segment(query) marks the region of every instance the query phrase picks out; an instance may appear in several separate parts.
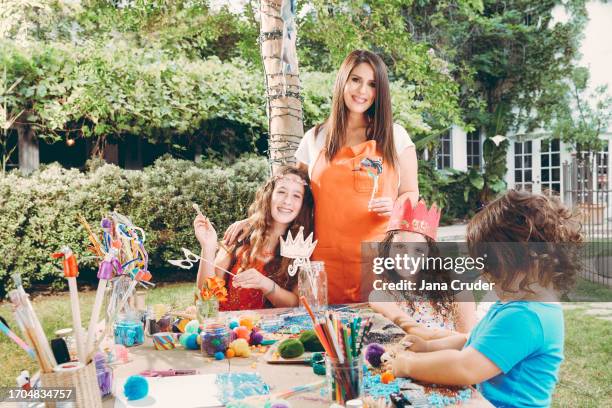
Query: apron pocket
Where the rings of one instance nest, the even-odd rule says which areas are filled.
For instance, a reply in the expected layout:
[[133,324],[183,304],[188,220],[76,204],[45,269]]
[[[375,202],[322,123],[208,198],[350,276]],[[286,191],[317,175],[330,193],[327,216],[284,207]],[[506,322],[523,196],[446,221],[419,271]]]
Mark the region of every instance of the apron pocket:
[[[368,170],[361,165],[361,160],[364,158],[356,158],[352,159],[353,181],[355,191],[361,193],[367,193],[371,194],[374,187],[374,179],[368,174]],[[378,178],[378,188],[377,197],[383,188],[383,173]],[[374,170],[370,169],[371,173]]]

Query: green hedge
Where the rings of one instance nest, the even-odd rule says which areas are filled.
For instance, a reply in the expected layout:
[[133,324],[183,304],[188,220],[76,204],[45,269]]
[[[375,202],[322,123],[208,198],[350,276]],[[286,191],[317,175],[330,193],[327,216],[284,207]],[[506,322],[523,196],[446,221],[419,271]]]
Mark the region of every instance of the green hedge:
[[231,222],[244,217],[257,189],[268,176],[267,164],[264,158],[245,158],[224,169],[210,163],[197,165],[192,162],[162,157],[152,166],[140,171],[123,170],[116,166],[104,164],[86,173],[62,168],[56,164],[45,167],[25,178],[15,171],[0,179],[0,295],[12,285],[10,274],[21,271],[25,285],[43,282],[55,287],[62,287],[64,283],[58,262],[52,262],[49,255],[64,245],[69,245],[79,257],[80,273],[93,276],[97,263],[86,250],[88,243],[86,232],[77,220],[77,214],[82,214],[97,231],[100,219],[111,210],[115,209],[132,219],[135,224],[143,228],[147,234],[145,246],[150,256],[150,269],[155,277],[157,269],[169,268],[166,260],[181,257],[180,246],[197,250],[197,242],[192,231],[192,221],[195,215],[191,204],[196,201],[217,227],[220,236]]

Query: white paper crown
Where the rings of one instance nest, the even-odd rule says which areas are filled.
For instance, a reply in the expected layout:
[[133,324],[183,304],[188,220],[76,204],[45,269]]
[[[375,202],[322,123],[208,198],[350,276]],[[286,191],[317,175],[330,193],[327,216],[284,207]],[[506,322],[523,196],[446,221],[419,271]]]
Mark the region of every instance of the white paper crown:
[[301,225],[294,240],[291,234],[291,231],[288,231],[286,241],[281,236],[280,241],[281,248],[280,249],[281,256],[294,259],[302,258],[303,259],[309,259],[316,246],[318,241],[313,241],[313,232],[310,233],[306,240],[304,240],[303,228]]

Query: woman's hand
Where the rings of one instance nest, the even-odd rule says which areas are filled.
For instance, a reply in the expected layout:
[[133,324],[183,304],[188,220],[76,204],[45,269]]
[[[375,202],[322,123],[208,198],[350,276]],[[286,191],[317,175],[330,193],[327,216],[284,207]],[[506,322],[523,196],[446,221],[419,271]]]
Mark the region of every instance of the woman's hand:
[[216,231],[210,222],[208,218],[200,214],[198,214],[195,218],[193,223],[195,235],[203,249],[211,249],[216,250],[217,240],[217,235]]
[[273,288],[275,284],[272,280],[266,277],[254,268],[250,268],[237,274],[233,279],[233,287],[239,288],[258,289],[265,293],[270,292]]
[[226,245],[230,246],[245,239],[248,233],[251,226],[248,219],[244,219],[235,222],[228,227],[224,234],[223,240]]
[[417,336],[413,335],[406,335],[400,342],[404,348],[413,352],[428,352],[428,345],[427,341]]
[[381,197],[379,198],[375,198],[370,201],[368,207],[369,211],[374,212],[381,216],[389,217],[393,209],[394,201],[389,197]]

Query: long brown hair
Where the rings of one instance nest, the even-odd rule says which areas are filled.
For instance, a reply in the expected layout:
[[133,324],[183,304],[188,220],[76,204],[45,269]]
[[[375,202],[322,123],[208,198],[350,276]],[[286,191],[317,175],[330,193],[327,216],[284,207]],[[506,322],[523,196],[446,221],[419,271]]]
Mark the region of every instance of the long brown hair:
[[[307,237],[313,230],[313,220],[314,200],[310,189],[306,172],[292,166],[281,166],[276,172],[256,193],[255,199],[249,208],[249,217],[251,221],[251,230],[248,236],[240,247],[242,249],[239,262],[242,269],[248,268],[255,263],[257,256],[262,254],[265,242],[272,228],[273,220],[271,212],[271,199],[277,180],[283,176],[292,174],[298,176],[304,183],[304,190],[302,206],[295,220],[289,225],[288,229],[295,238],[300,226],[304,226],[304,233]],[[296,284],[296,276],[290,278],[286,270],[292,260],[280,257],[280,246],[278,242],[274,251],[274,258],[264,266],[267,276],[283,288],[290,290]],[[232,264],[238,260],[237,247],[233,249]]]
[[[409,291],[387,291],[398,301],[405,302],[411,309],[415,310],[415,295],[429,301],[433,309],[442,317],[449,317],[456,321],[457,312],[454,300],[454,296],[451,290],[424,290],[416,289],[412,295]],[[421,268],[414,278],[416,282],[425,281],[431,283],[445,283],[450,287],[451,276],[451,272],[447,269],[435,267],[432,269]],[[396,230],[388,232],[381,244],[379,256],[385,259],[389,257],[393,243],[393,238],[399,231]],[[425,236],[428,248],[428,256],[433,258],[440,257],[440,250],[434,240],[428,236]],[[403,277],[394,269],[386,271],[383,276],[383,280],[390,283],[396,283],[401,281]]]
[[505,292],[515,292],[514,287],[518,272],[527,273],[518,286],[519,291],[534,292],[528,288],[532,284],[537,283],[544,287],[551,285],[556,291],[567,292],[574,283],[577,274],[583,266],[580,251],[583,240],[580,223],[574,214],[555,197],[521,191],[511,190],[496,200],[489,204],[470,221],[467,228],[467,241],[472,257],[488,256],[484,271],[485,275]]
[[[324,123],[327,129],[325,145],[326,151],[326,160],[331,161],[344,144],[346,140],[346,132],[349,112],[344,100],[344,90],[351,72],[358,64],[365,63],[370,65],[374,72],[376,94],[373,104],[365,113],[368,120],[366,135],[367,140],[375,140],[384,159],[394,168],[397,158],[393,137],[393,121],[389,83],[386,65],[378,55],[366,50],[355,50],[348,55],[343,62],[338,72],[334,86],[332,104],[330,115]],[[321,124],[315,127],[315,138],[318,133]]]

